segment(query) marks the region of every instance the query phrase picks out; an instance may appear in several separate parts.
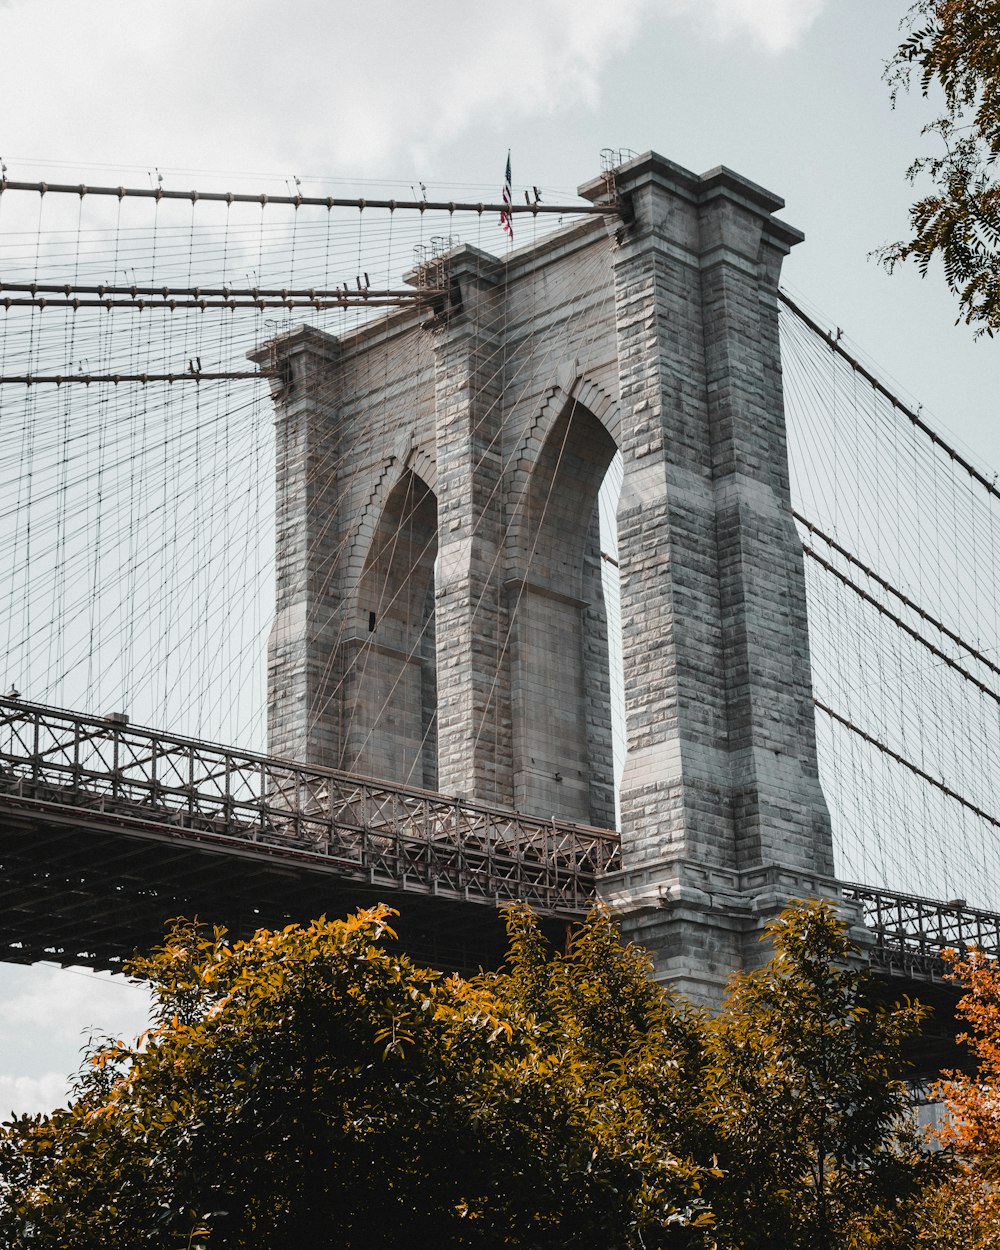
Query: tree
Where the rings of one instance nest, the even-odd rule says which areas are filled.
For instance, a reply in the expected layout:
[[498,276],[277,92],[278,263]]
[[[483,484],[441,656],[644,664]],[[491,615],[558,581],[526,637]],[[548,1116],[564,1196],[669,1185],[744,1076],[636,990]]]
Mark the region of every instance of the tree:
[[1000,1186],[1000,966],[977,949],[971,948],[962,955],[955,951],[949,952],[952,978],[964,986],[965,992],[957,1007],[958,1015],[970,1026],[959,1036],[959,1041],[967,1045],[975,1061],[974,1073],[950,1072],[938,1088],[952,1115],[940,1133],[943,1143],[955,1148],[959,1153],[976,1159],[985,1179]]
[[510,962],[503,972],[463,980],[420,968],[391,949],[390,911],[381,905],[338,922],[323,920],[229,945],[224,934],[181,923],[158,950],[131,967],[155,992],[153,1028],[134,1045],[115,1040],[90,1054],[69,1108],[9,1123],[0,1141],[0,1244],[9,1250],[31,1247],[231,1247],[263,1249],[414,1245],[443,1247],[698,1246],[708,1221],[701,1189],[709,1172],[676,1152],[687,1092],[685,1063],[698,1050],[698,1018],[673,1011],[653,984],[644,958],[619,943],[607,918],[596,917],[579,931],[563,959],[549,960],[535,923],[526,913],[512,913]]
[[767,929],[774,946],[773,959],[760,970],[734,978],[726,1005],[711,1029],[708,1046],[709,1102],[718,1137],[719,1163],[725,1178],[708,1191],[718,1222],[719,1242],[731,1250],[847,1250],[854,1247],[910,1247],[913,1243],[915,1201],[936,1163],[921,1149],[908,1113],[908,1092],[901,1076],[903,1044],[916,1033],[924,1010],[915,1005],[876,1006],[869,997],[869,973],[858,966],[857,952],[829,903],[815,902],[789,909]]
[[6,1250],[232,1247],[237,1250],[419,1246],[458,1248],[601,1246],[610,1250],[773,1250],[911,1247],[918,1186],[938,1172],[906,1129],[901,1047],[920,1021],[918,1007],[872,1007],[841,925],[826,903],[789,909],[770,929],[775,956],[761,971],[738,977],[718,1019],[674,1000],[653,981],[647,956],[621,941],[610,916],[599,911],[570,936],[566,950],[553,958],[530,912],[508,913],[509,956],[502,970],[463,980],[418,967],[392,948],[391,912],[383,907],[235,942],[180,923],[161,948],[133,965],[156,993],[153,1028],[133,1046],[117,1041],[93,1049],[68,1109],[14,1120],[0,1135],[0,1245]]
[[942,260],[947,284],[959,297],[960,317],[991,337],[1000,327],[1000,179],[997,162],[1000,155],[1000,0],[917,0],[908,13],[909,32],[887,67],[894,100],[918,72],[920,89],[926,98],[940,90],[943,96],[942,112],[921,131],[939,138],[941,149],[933,155],[917,157],[907,173],[912,183],[929,176],[933,189],[914,203],[910,210],[911,238],[886,247],[880,255],[890,270],[899,262],[913,258],[924,275],[935,255]]
[[955,1167],[947,1183],[929,1193],[924,1205],[921,1245],[948,1250],[991,1250],[1000,1244],[1000,966],[974,947],[963,954],[949,952],[952,978],[963,985],[966,991],[956,1010],[969,1027],[958,1038],[967,1045],[974,1059],[973,1072],[949,1072],[937,1088],[949,1114],[937,1134],[940,1143],[954,1158]]
[[974,1166],[956,1161],[944,1179],[927,1190],[917,1205],[915,1247],[919,1250],[995,1250],[1000,1243],[1000,1204],[996,1191],[977,1174]]

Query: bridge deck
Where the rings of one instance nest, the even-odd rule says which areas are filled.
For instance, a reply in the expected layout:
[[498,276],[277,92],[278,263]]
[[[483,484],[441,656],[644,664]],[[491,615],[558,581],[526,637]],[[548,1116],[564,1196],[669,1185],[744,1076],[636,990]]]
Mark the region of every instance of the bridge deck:
[[[504,946],[495,908],[505,902],[524,901],[541,914],[552,932],[593,905],[599,877],[620,867],[619,836],[611,831],[526,815],[129,725],[122,718],[89,716],[0,698],[0,959],[25,962],[43,958],[115,968],[136,949],[156,944],[171,917],[196,914],[221,920],[237,933],[324,913],[333,914],[379,898],[402,908],[418,951],[445,967],[467,967],[490,961]],[[919,980],[942,980],[944,948],[975,945],[991,956],[1000,956],[1000,913],[849,883],[842,894],[860,904],[873,938],[870,960],[884,974]]]
[[[411,912],[421,897],[441,903],[493,905],[520,900],[551,919],[579,916],[593,903],[597,876],[619,866],[619,838],[612,832],[554,820],[543,820],[414,789],[130,726],[123,719],[91,717],[14,700],[0,700],[0,897],[8,904],[0,924],[0,957],[29,960],[45,950],[68,962],[116,963],[142,941],[156,940],[166,919],[196,910],[244,928],[356,905],[361,898],[408,898]],[[81,944],[81,918],[87,914],[87,939]],[[103,919],[93,904],[103,897]]]
[[940,980],[947,970],[941,958],[944,950],[976,947],[991,958],[1000,958],[1000,913],[969,907],[964,900],[941,901],[860,884],[846,883],[841,887],[843,895],[861,905],[866,925],[875,939],[869,956],[872,963],[886,974],[914,979]]

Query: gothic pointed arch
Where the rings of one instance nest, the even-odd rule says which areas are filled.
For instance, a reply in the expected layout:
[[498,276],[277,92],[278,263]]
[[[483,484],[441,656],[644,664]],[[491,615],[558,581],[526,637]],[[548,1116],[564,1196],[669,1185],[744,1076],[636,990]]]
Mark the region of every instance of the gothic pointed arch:
[[[585,393],[600,399],[599,389],[575,384],[570,395],[561,387],[551,391],[524,443],[523,474],[515,499],[508,553],[508,588],[511,617],[511,684],[514,727],[514,785],[516,806],[537,814],[554,813],[595,824],[614,824],[614,793],[607,615],[602,585],[598,494],[618,446],[605,424],[577,395]],[[602,404],[605,417],[613,405]]]
[[[410,784],[433,788],[437,779],[436,700],[436,653],[434,619],[434,568],[437,551],[437,501],[429,484],[411,467],[389,465],[377,482],[352,545],[351,559],[355,562],[353,624],[344,657],[342,767],[376,777],[391,777]],[[362,557],[359,544],[368,539]]]
[[415,444],[407,437],[400,440],[399,445],[378,467],[373,477],[372,484],[353,529],[346,562],[349,577],[356,582],[360,577],[387,499],[406,472],[413,472],[436,496],[437,484],[437,468],[434,454],[421,444]]
[[520,526],[522,506],[536,461],[555,424],[571,402],[577,403],[588,410],[602,426],[619,448],[621,444],[621,417],[618,401],[595,381],[577,373],[577,362],[571,361],[560,372],[560,378],[545,390],[542,401],[521,435],[510,461],[507,496],[509,514],[513,518],[508,545],[515,545],[524,537]]

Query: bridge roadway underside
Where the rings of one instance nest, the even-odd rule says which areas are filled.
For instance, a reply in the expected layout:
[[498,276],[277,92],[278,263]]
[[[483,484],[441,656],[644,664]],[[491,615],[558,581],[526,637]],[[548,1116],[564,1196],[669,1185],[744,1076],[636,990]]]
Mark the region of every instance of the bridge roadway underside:
[[[80,813],[4,794],[0,798],[0,961],[22,963],[44,961],[118,971],[131,956],[160,944],[170,920],[182,917],[225,926],[233,937],[250,937],[256,930],[306,922],[323,915],[333,919],[381,901],[396,909],[400,948],[417,961],[447,971],[470,972],[499,966],[507,946],[501,908],[404,881],[380,880],[372,871],[352,873],[318,855],[218,838],[202,842],[164,832],[143,821],[121,816]],[[538,917],[549,939],[562,945],[570,915]]]
[[[139,809],[112,811],[76,808],[0,787],[0,961],[26,964],[42,961],[120,971],[131,956],[159,945],[171,920],[182,917],[224,927],[236,938],[325,915],[333,919],[382,901],[398,911],[399,948],[419,963],[465,974],[501,966],[506,946],[501,899],[454,888],[455,870],[435,882],[426,862],[408,861],[424,872],[410,877],[340,860],[283,839],[265,843],[189,827],[172,828]],[[883,908],[866,916],[875,942],[868,956],[874,973],[873,1000],[889,1004],[905,996],[923,1001],[933,1011],[909,1057],[914,1077],[932,1079],[941,1068],[968,1067],[968,1055],[955,1045],[955,1006],[961,991],[945,979],[940,948],[973,942],[991,953],[996,947],[983,925],[995,929],[1000,915],[955,912],[942,934],[932,933],[929,921],[909,913],[935,907],[930,901],[875,892],[866,887],[845,886],[845,895]],[[557,949],[564,945],[568,924],[584,915],[597,881],[578,876],[572,904],[534,907],[544,933]]]
[[958,1044],[955,1038],[962,1028],[956,1017],[956,1008],[963,991],[943,978],[943,965],[933,978],[907,976],[900,972],[890,973],[874,962],[870,994],[872,1005],[890,1007],[905,999],[917,1001],[930,1010],[923,1023],[918,1038],[903,1048],[908,1065],[907,1077],[923,1081],[933,1081],[941,1071],[953,1069],[971,1070],[972,1060],[967,1048]]
[[[324,915],[334,918],[381,901],[397,909],[400,948],[420,963],[466,974],[500,965],[506,948],[502,910],[482,899],[467,900],[414,883],[375,879],[374,873],[347,875],[343,866],[291,848],[261,847],[227,838],[193,843],[188,832],[172,836],[148,822],[128,816],[79,812],[5,793],[0,796],[0,960],[18,963],[45,961],[119,971],[131,956],[159,945],[171,920],[182,916],[224,926],[233,937],[248,937],[261,927],[274,928]],[[918,1076],[933,1076],[941,1067],[965,1066],[968,1057],[955,1046],[954,1008],[960,991],[928,967],[917,968],[874,957],[874,999],[887,1004],[909,994],[933,1009],[911,1061]],[[560,914],[539,914],[540,925],[554,946],[564,945],[567,924],[582,913],[568,910]]]

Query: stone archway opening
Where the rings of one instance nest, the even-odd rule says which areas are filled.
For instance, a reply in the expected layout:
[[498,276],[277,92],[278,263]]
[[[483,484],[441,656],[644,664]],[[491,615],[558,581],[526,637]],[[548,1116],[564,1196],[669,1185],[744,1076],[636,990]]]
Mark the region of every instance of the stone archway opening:
[[605,598],[599,496],[617,453],[614,440],[594,414],[582,404],[569,400],[550,429],[534,465],[524,505],[525,520],[513,612],[511,681],[514,735],[514,800],[520,810],[609,827],[615,825],[614,734],[611,710],[609,624]]
[[623,458],[617,450],[601,484],[598,499],[602,586],[607,631],[609,680],[609,708],[611,721],[615,827],[620,829],[620,798],[626,751],[626,734],[619,554],[617,512],[623,481]]
[[434,573],[437,550],[437,503],[433,492],[419,476],[407,469],[388,495],[374,533],[359,582],[354,633],[357,644],[344,685],[346,731],[342,766],[354,771],[433,789],[437,787],[437,702]]

